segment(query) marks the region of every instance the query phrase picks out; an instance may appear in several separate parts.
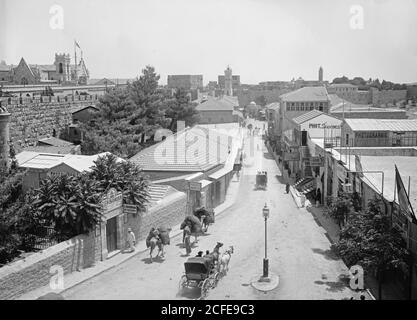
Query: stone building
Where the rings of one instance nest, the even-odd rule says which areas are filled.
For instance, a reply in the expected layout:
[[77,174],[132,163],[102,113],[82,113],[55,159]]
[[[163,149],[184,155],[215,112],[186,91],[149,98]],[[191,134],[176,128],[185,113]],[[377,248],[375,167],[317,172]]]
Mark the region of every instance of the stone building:
[[177,89],[182,88],[180,89],[190,90],[203,89],[203,75],[168,75],[167,84],[169,89]]
[[203,102],[196,107],[196,109],[199,113],[199,123],[204,124],[225,123],[238,122],[238,117],[234,111],[239,105],[236,97],[225,96],[217,98],[209,97]]
[[89,77],[89,72],[86,66],[84,59],[81,57],[80,61],[76,64],[71,64],[71,59],[69,54],[60,54],[56,53],[54,63],[46,65],[28,64],[23,56],[17,66],[7,65],[4,60],[0,64],[0,82],[7,84],[18,84],[22,85],[52,83],[64,83],[87,84]]

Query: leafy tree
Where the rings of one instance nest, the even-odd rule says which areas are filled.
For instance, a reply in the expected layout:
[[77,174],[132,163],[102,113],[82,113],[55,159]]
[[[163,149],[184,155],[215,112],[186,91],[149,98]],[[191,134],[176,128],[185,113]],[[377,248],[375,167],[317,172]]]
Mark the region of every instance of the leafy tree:
[[256,104],[262,106],[266,106],[267,102],[267,101],[264,95],[260,95],[262,96],[257,96],[255,99]]
[[347,223],[341,231],[340,235],[340,239],[336,247],[344,260],[348,266],[359,265],[363,267],[365,271],[378,274],[379,284],[379,297],[381,297],[382,289],[382,277],[386,270],[401,270],[406,273],[408,268],[407,263],[409,255],[402,237],[398,230],[392,228],[390,218],[381,211],[381,200],[376,198],[369,201],[366,211],[352,215]]
[[81,147],[83,154],[94,154],[107,151],[111,152],[123,158],[128,158],[136,154],[144,147],[148,145],[145,140],[146,137],[152,137],[157,129],[168,126],[168,121],[165,117],[164,112],[164,104],[167,99],[166,95],[158,89],[158,85],[159,75],[156,74],[153,67],[147,66],[143,71],[141,76],[126,87],[113,89],[101,98],[98,106],[100,110],[94,120],[86,124],[81,124],[81,128],[85,134]]
[[184,120],[186,126],[192,126],[197,122],[198,118],[198,112],[195,108],[195,104],[191,103],[186,91],[182,89],[178,89],[174,94],[174,98],[167,102],[167,107],[165,111],[165,115],[170,119],[169,129],[174,132],[178,131],[177,130],[176,125],[178,120]]
[[109,154],[98,158],[90,174],[90,179],[96,180],[98,184],[98,188],[101,192],[105,192],[111,188],[115,188],[117,191],[121,191],[123,194],[124,202],[128,204],[133,204],[137,206],[139,210],[144,210],[149,197],[148,188],[148,181],[144,176],[140,167],[131,162],[125,161],[117,162],[117,158],[113,154]]
[[329,209],[328,214],[334,219],[335,219],[338,224],[340,229],[346,222],[352,207],[352,201],[351,196],[345,193],[340,193],[338,197],[333,199],[329,198],[330,202],[328,205]]

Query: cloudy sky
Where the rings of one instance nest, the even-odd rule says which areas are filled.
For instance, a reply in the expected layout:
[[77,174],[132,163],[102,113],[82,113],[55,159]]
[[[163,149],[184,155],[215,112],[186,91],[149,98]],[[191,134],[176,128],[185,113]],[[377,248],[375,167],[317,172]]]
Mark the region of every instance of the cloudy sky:
[[[135,78],[146,64],[153,65],[161,76],[161,83],[166,83],[167,74],[203,74],[205,84],[210,80],[215,80],[229,64],[235,74],[240,74],[242,83],[257,83],[261,81],[286,80],[300,76],[307,80],[316,79],[319,66],[323,66],[325,79],[330,80],[340,75],[379,78],[401,83],[417,81],[417,0],[255,0],[42,0],[0,0],[0,59],[10,64],[17,64],[22,56],[31,64],[49,64],[53,62],[55,52],[67,52],[74,56],[73,38],[77,40],[81,47],[92,78]],[[63,19],[57,14],[54,5],[62,7]]]

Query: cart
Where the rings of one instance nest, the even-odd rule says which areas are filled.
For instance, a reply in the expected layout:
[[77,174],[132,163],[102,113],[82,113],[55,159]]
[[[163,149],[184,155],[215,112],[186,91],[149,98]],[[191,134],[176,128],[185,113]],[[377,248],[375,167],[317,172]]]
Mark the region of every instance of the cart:
[[185,274],[181,277],[180,281],[179,286],[180,291],[186,288],[193,288],[197,287],[201,289],[201,293],[200,298],[203,299],[207,296],[209,289],[214,288],[217,284],[220,278],[220,274],[216,268],[213,259],[208,257],[190,257],[184,264],[185,270]]
[[255,188],[257,189],[261,189],[266,190],[267,186],[267,172],[265,171],[259,171],[256,176],[256,181]]

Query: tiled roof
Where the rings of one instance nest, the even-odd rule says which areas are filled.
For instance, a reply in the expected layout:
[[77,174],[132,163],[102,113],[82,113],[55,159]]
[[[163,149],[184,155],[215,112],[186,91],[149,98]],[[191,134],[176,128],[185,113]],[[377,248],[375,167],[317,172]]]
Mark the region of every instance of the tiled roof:
[[400,132],[413,131],[417,131],[417,120],[399,119],[388,119],[390,120],[384,119],[345,119],[346,122],[353,131],[393,131]]
[[84,105],[80,106],[75,106],[70,108],[69,112],[73,114],[88,108],[91,108],[96,110],[99,111],[99,108],[95,106],[89,105]]
[[196,110],[201,111],[232,111],[234,110],[234,106],[238,106],[238,103],[233,99],[228,98],[224,97],[217,99],[212,97],[208,97],[208,100],[202,103],[196,107]]
[[323,112],[317,110],[313,110],[296,117],[291,120],[297,124],[301,124],[312,119],[324,114]]
[[225,162],[227,158],[232,145],[233,137],[210,129],[199,126],[186,129],[173,135],[169,136],[161,142],[143,150],[128,160],[138,164],[144,171],[169,171],[192,172],[206,171]]
[[321,87],[304,87],[294,91],[281,95],[280,98],[284,101],[290,102],[309,101],[330,101],[329,96],[325,87],[319,86]]

